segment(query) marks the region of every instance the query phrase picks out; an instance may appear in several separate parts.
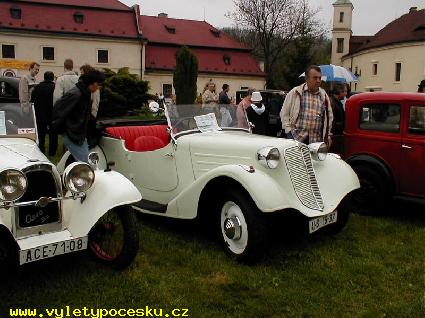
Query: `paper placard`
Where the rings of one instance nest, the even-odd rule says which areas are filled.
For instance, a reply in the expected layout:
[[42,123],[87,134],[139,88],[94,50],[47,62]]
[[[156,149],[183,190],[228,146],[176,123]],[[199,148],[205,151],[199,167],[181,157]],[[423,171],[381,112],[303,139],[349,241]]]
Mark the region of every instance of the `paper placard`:
[[218,125],[216,117],[214,113],[209,113],[209,114],[197,116],[194,117],[195,120],[198,128],[201,132],[209,132],[220,131],[222,130]]
[[0,111],[0,135],[6,135],[6,122],[5,111]]
[[36,132],[35,128],[19,128],[18,130],[18,134],[34,134]]

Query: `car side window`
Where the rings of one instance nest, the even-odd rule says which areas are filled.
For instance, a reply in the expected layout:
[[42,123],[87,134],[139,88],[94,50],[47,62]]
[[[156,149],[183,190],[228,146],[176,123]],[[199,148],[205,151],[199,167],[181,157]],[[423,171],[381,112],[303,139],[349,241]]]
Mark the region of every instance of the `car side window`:
[[409,134],[421,135],[425,135],[425,107],[423,106],[411,106],[410,108],[409,119],[409,123],[408,128]]
[[14,97],[18,95],[18,93],[14,87],[9,83],[8,82],[0,81],[0,97]]
[[366,130],[378,131],[387,132],[394,132],[396,133],[400,131],[400,105],[396,104],[372,104],[362,105],[360,112],[360,128]]

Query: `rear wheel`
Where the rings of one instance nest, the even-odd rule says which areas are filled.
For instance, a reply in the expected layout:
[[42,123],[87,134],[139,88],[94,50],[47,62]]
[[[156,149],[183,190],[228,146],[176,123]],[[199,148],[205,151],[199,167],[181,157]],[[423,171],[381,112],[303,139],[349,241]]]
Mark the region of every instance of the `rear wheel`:
[[93,227],[89,234],[89,250],[98,261],[117,269],[122,269],[128,266],[133,261],[137,254],[139,246],[139,239],[137,221],[134,211],[131,207],[125,206],[123,207],[117,207],[110,210],[98,220],[98,221]]
[[265,221],[263,217],[253,201],[246,193],[239,189],[228,189],[217,204],[219,215],[219,235],[226,251],[240,262],[251,263],[256,261],[263,255],[266,238],[266,230]]

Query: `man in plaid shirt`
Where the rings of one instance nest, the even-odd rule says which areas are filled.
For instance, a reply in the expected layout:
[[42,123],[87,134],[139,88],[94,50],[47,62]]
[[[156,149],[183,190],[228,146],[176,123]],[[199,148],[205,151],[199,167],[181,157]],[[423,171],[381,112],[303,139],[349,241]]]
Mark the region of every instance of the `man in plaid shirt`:
[[319,66],[310,66],[305,73],[306,83],[292,89],[287,95],[280,114],[282,122],[282,127],[287,137],[307,144],[317,142],[325,142],[330,148],[331,140],[331,128],[333,117],[331,104],[328,96],[324,90],[320,87],[321,83],[321,72]]

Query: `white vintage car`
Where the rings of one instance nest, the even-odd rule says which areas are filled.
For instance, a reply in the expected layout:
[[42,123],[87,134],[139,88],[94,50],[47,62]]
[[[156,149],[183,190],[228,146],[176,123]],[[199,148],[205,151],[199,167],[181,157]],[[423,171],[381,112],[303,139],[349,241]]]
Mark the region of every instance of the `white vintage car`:
[[[129,180],[117,172],[97,169],[86,163],[77,162],[70,165],[65,169],[62,178],[57,169],[40,151],[36,142],[37,138],[33,108],[21,108],[20,103],[0,104],[0,267],[9,269],[21,265],[63,254],[88,249],[99,261],[117,268],[124,268],[135,258],[138,248],[138,229],[135,215],[130,206],[133,202],[139,202],[141,198],[140,193]],[[90,158],[95,165],[97,154],[93,153]]]
[[[202,110],[200,105],[166,106],[165,113],[167,121],[162,124],[116,124],[105,128],[97,151],[105,156],[99,160],[101,165],[113,160],[116,169],[133,182],[143,195],[143,199],[133,207],[137,210],[146,213],[181,219],[204,217],[209,220],[204,226],[215,227],[227,251],[239,260],[248,262],[257,260],[264,250],[266,239],[266,214],[283,213],[295,210],[305,218],[305,224],[309,226],[309,234],[320,230],[336,234],[346,225],[349,214],[345,199],[351,192],[359,187],[359,181],[352,169],[336,155],[327,153],[327,147],[322,143],[307,145],[295,141],[250,134],[250,124],[245,117],[238,120],[234,109],[210,108]],[[160,106],[155,103],[150,105],[154,109]]]

